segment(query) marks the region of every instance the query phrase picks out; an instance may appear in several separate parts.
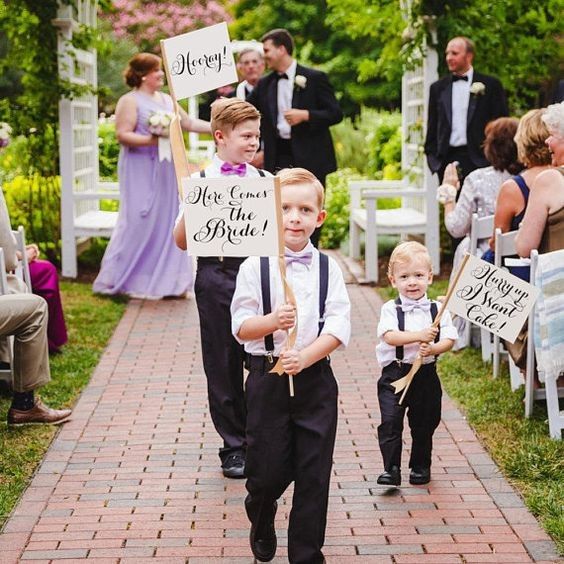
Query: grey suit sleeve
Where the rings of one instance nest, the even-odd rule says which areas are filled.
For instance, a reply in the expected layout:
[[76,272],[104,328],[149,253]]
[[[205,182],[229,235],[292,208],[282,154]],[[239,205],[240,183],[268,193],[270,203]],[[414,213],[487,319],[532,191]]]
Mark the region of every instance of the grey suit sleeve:
[[15,269],[18,262],[16,252],[16,247],[13,235],[8,212],[4,196],[2,191],[0,188],[0,246],[4,250],[4,254],[7,271],[11,271]]

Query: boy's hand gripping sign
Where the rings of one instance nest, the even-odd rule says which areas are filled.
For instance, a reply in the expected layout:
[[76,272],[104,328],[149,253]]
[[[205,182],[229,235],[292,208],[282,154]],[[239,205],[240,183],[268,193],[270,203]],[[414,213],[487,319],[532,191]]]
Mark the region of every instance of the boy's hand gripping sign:
[[[450,286],[433,325],[438,328],[442,312],[446,309],[510,342],[514,342],[528,317],[540,290],[518,278],[507,271],[497,267],[474,256],[466,254],[454,279]],[[421,365],[421,358],[419,354],[407,375],[393,383],[396,393],[403,392],[399,402],[401,404],[414,377]]]

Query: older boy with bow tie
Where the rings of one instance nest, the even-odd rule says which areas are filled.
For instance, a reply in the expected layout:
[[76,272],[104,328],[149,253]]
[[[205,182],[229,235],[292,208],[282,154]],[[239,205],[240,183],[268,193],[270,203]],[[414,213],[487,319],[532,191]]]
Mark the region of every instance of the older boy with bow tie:
[[[210,413],[214,426],[225,443],[219,451],[223,473],[228,478],[245,478],[246,424],[246,414],[243,385],[244,350],[231,334],[230,306],[239,267],[246,257],[199,257],[195,284],[195,292],[199,315],[204,369],[208,382],[208,397]],[[204,170],[193,175],[210,178],[223,176],[254,177],[272,175],[249,164],[254,157],[259,145],[260,115],[254,106],[236,98],[222,98],[213,103],[211,109],[211,126],[217,150],[210,165]],[[176,244],[185,250],[187,246],[183,214],[181,212],[174,230]]]
[[[447,310],[442,317],[439,330],[431,325],[438,312],[437,304],[427,299],[427,289],[432,280],[432,266],[428,250],[418,242],[404,242],[395,248],[390,258],[388,269],[388,277],[393,287],[398,289],[399,299],[387,301],[382,308],[377,333],[379,341],[376,348],[377,359],[382,369],[382,375],[378,382],[378,396],[381,414],[381,423],[378,428],[378,439],[384,463],[384,471],[377,480],[378,484],[396,486],[401,484],[401,460],[403,423],[406,407],[412,439],[412,447],[409,465],[411,469],[409,480],[411,484],[427,484],[430,480],[431,455],[433,434],[441,419],[441,403],[442,391],[436,369],[436,356],[451,349],[457,337],[457,333]],[[417,355],[422,356],[422,366],[416,374],[401,406],[392,383],[408,373]]]

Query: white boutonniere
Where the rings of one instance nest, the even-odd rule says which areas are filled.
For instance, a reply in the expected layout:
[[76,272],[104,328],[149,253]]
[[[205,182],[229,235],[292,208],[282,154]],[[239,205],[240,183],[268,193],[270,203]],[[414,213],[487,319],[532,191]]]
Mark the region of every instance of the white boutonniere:
[[305,76],[301,75],[296,75],[294,80],[294,84],[296,88],[301,89],[305,89],[307,84],[307,79]]
[[470,93],[477,96],[482,95],[486,92],[486,87],[484,83],[477,81],[478,82],[473,82],[470,87]]

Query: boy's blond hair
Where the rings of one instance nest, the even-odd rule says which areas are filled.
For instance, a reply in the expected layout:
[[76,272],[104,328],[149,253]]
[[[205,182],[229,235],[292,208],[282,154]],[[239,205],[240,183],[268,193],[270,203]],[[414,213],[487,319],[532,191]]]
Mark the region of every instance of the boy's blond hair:
[[415,241],[409,241],[398,244],[394,249],[390,257],[388,265],[388,272],[387,270],[388,277],[392,277],[394,268],[397,263],[402,263],[410,261],[417,255],[424,257],[430,271],[432,271],[432,263],[430,255],[426,247],[420,243]]
[[300,184],[311,184],[316,192],[319,209],[323,209],[324,197],[324,190],[322,185],[315,175],[306,169],[297,167],[298,168],[286,168],[279,171],[276,176],[280,178],[280,183],[281,187]]
[[212,133],[219,130],[226,134],[231,131],[239,124],[247,120],[260,120],[260,112],[251,104],[237,98],[220,98],[211,103],[211,127]]

